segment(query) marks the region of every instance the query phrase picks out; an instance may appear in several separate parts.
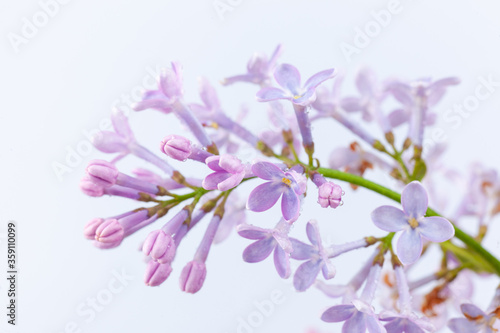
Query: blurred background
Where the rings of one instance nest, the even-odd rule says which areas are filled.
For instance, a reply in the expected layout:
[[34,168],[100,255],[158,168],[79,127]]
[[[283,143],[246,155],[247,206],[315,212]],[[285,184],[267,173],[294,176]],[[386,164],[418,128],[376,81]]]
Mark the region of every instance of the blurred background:
[[[185,263],[191,260],[205,229],[197,226],[179,249],[170,278],[158,288],[145,287],[143,280],[145,266],[138,248],[146,234],[164,224],[162,220],[126,239],[119,248],[105,251],[95,248],[81,235],[84,224],[92,218],[112,216],[140,206],[130,200],[104,197],[97,199],[84,196],[77,188],[87,163],[94,158],[110,158],[91,147],[87,137],[107,124],[113,106],[120,106],[128,115],[138,141],[158,153],[158,142],[168,134],[186,134],[176,117],[154,111],[130,112],[130,103],[137,101],[143,88],[152,88],[157,71],[174,60],[182,62],[187,102],[199,102],[197,77],[205,76],[215,85],[225,111],[235,119],[243,104],[250,110],[244,123],[256,133],[266,129],[266,107],[255,102],[256,87],[245,83],[223,88],[218,82],[225,77],[245,73],[247,61],[255,51],[270,54],[280,42],[285,50],[279,61],[295,65],[305,78],[321,70],[334,67],[346,73],[343,94],[357,94],[353,81],[359,68],[371,67],[381,79],[397,76],[404,79],[458,76],[463,82],[450,90],[437,107],[438,119],[435,128],[441,129],[449,147],[442,160],[465,175],[472,161],[480,161],[491,168],[500,166],[498,150],[500,114],[500,38],[499,3],[495,1],[368,0],[340,1],[205,0],[125,2],[121,1],[27,0],[18,2],[0,1],[1,52],[0,79],[3,105],[0,114],[1,189],[0,194],[0,268],[5,271],[5,233],[8,220],[18,223],[18,326],[7,325],[3,312],[1,316],[0,332],[97,332],[260,332],[340,332],[340,326],[321,322],[319,316],[327,307],[339,303],[312,288],[306,293],[293,292],[291,280],[281,280],[275,272],[271,258],[259,264],[243,263],[241,253],[250,242],[233,233],[228,240],[212,248],[207,264],[208,272],[203,289],[193,296],[179,291],[178,276]],[[312,218],[317,219],[326,241],[340,243],[371,235],[383,235],[369,220],[371,210],[390,201],[362,189],[354,192],[345,184],[344,205],[336,210],[321,210],[316,203],[315,187],[311,185],[302,214],[291,235],[304,240],[305,223]],[[332,149],[350,144],[355,138],[332,120],[314,124],[318,155],[325,166]],[[347,282],[372,252],[369,248],[336,259],[337,275],[335,283]],[[484,277],[476,280],[474,301],[485,308],[499,279]],[[491,94],[470,111],[458,113],[452,107],[463,104],[485,80],[490,82]],[[247,213],[247,222],[270,228],[278,221],[279,208],[261,214]],[[500,257],[500,228],[493,225],[484,245]],[[119,165],[125,172],[148,165],[132,157]],[[185,175],[205,173],[197,164],[187,162],[181,167]],[[461,189],[458,183],[446,183],[445,195],[453,198]],[[371,171],[366,177],[394,186],[387,176]],[[422,268],[437,269],[440,260],[431,254]],[[7,303],[4,277],[0,281],[0,307]],[[358,35],[366,29],[372,29],[363,42]],[[380,17],[382,11],[390,13],[390,17]],[[280,299],[263,310],[271,300]],[[240,191],[243,202],[247,192]]]

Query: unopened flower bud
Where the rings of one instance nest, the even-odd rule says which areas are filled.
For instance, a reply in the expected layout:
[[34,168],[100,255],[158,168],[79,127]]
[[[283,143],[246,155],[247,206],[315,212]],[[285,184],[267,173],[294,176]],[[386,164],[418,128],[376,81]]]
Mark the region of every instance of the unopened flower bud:
[[94,218],[87,223],[84,228],[84,236],[88,239],[95,239],[96,230],[105,220],[101,218]]
[[95,240],[101,243],[107,244],[112,247],[116,246],[120,244],[124,237],[124,229],[122,225],[115,219],[108,219],[102,223],[98,226],[95,232]]
[[153,260],[148,263],[145,274],[144,279],[145,284],[149,286],[158,286],[166,280],[169,276],[172,270],[172,268],[169,263],[161,264]]
[[172,261],[175,255],[176,247],[174,242],[171,236],[166,234],[163,230],[155,230],[150,233],[147,237],[143,244],[142,251],[147,256],[151,256],[152,259],[161,263],[168,263]]
[[204,262],[196,261],[190,261],[184,268],[180,276],[180,286],[181,290],[190,293],[195,293],[199,291],[203,285],[206,275],[206,267]]
[[94,160],[89,163],[86,169],[88,175],[92,182],[93,182],[104,187],[109,187],[115,184],[119,173],[115,166],[111,163],[101,160]]
[[319,193],[318,202],[322,208],[332,207],[333,208],[337,208],[341,203],[342,192],[342,188],[338,185],[332,182],[324,182],[319,188]]
[[82,178],[79,185],[82,192],[87,195],[89,196],[96,197],[100,197],[104,195],[104,189],[101,185],[97,184],[91,180],[91,178],[87,176],[83,177],[85,178]]
[[172,158],[180,161],[184,161],[188,158],[192,151],[191,146],[191,142],[187,139],[181,136],[175,135],[169,135],[162,140],[160,144],[160,148],[163,153]]

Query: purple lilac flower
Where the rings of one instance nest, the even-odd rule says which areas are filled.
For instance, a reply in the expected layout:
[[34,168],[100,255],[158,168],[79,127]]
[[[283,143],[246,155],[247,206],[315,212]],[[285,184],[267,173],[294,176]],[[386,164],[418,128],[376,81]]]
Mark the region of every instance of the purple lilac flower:
[[296,269],[293,283],[297,291],[304,291],[312,285],[321,270],[325,279],[330,279],[334,277],[336,273],[336,269],[329,259],[336,257],[346,252],[366,246],[367,244],[365,239],[349,243],[339,245],[335,245],[325,248],[322,243],[318,226],[316,220],[312,220],[307,223],[306,230],[307,236],[312,245],[309,245],[292,238],[292,246],[294,250],[290,253],[292,258],[298,260],[307,260]]
[[136,142],[132,131],[128,123],[127,118],[120,109],[114,109],[111,116],[112,125],[115,131],[102,131],[95,134],[92,138],[93,145],[99,150],[106,153],[120,153],[120,156],[115,159],[115,162],[128,154],[132,154],[158,167],[166,173],[171,176],[174,170],[167,162],[161,159],[150,151]]
[[262,261],[265,259],[274,251],[274,264],[280,277],[287,279],[290,276],[291,272],[289,260],[290,254],[292,251],[292,246],[291,241],[288,237],[288,233],[290,229],[291,223],[281,219],[273,229],[265,229],[246,224],[240,224],[237,228],[238,234],[242,237],[256,241],[248,246],[243,253],[243,259],[245,262],[254,263]]
[[409,115],[410,120],[409,137],[415,145],[421,148],[423,143],[424,126],[434,122],[435,115],[429,113],[429,109],[438,103],[444,95],[448,86],[452,85],[456,85],[461,81],[455,77],[449,77],[434,81],[429,78],[425,78],[407,83],[400,81],[395,81],[387,85],[387,90],[400,102],[404,105]]
[[200,81],[199,90],[200,96],[204,104],[203,105],[197,104],[191,104],[190,106],[197,117],[204,125],[213,127],[217,129],[221,128],[228,132],[233,134],[248,143],[254,148],[258,142],[258,138],[248,130],[237,122],[227,116],[222,109],[215,90],[205,78],[201,78]]
[[180,118],[191,131],[203,147],[212,147],[212,142],[203,128],[201,124],[195,117],[190,109],[183,101],[183,88],[182,69],[179,63],[172,61],[172,67],[164,70],[160,76],[158,90],[151,90],[144,93],[141,101],[133,106],[133,110],[140,111],[147,109],[155,109],[165,113],[173,113]]
[[448,323],[448,327],[455,333],[490,333],[497,332],[500,328],[500,321],[496,321],[500,316],[500,308],[497,308],[492,312],[488,314],[486,313],[476,306],[470,303],[465,303],[461,305],[461,310],[465,317],[466,318],[453,318]]
[[247,73],[226,78],[222,80],[222,85],[229,85],[238,82],[247,82],[263,86],[269,85],[272,73],[274,69],[278,58],[281,54],[283,49],[281,44],[277,46],[272,55],[268,60],[267,56],[262,54],[254,54],[249,61],[247,65]]
[[294,66],[287,64],[277,66],[274,72],[274,77],[281,88],[269,87],[261,89],[257,94],[257,100],[261,102],[274,101],[274,100],[283,99],[288,100],[295,104],[302,106],[309,106],[316,98],[315,88],[320,85],[323,81],[333,78],[335,75],[335,69],[330,69],[319,72],[314,75],[307,80],[304,85],[301,85],[301,77],[299,71]]
[[402,231],[398,240],[396,252],[402,263],[406,265],[414,263],[419,258],[422,251],[423,238],[433,242],[444,242],[454,236],[454,230],[453,226],[447,219],[437,216],[425,217],[428,205],[428,198],[424,187],[417,181],[413,181],[404,188],[401,197],[401,202],[403,210],[390,206],[382,206],[376,209],[372,212],[371,217],[376,226],[383,230],[391,232],[398,232]]
[[322,314],[321,319],[326,322],[345,322],[342,328],[342,333],[349,333],[354,332],[359,333],[363,333],[367,331],[370,333],[384,333],[387,331],[380,322],[371,304],[378,282],[380,278],[381,266],[375,263],[372,267],[367,278],[363,292],[360,298],[354,299],[347,303],[330,307]]
[[256,187],[250,194],[248,198],[247,205],[247,209],[257,212],[261,212],[270,209],[278,200],[282,194],[281,208],[284,219],[288,221],[298,218],[300,207],[300,200],[299,196],[304,193],[297,181],[290,172],[284,172],[274,164],[269,162],[258,162],[252,165],[252,171],[255,176],[268,181]]
[[384,133],[390,132],[392,128],[389,117],[383,114],[381,108],[381,104],[388,94],[380,86],[372,70],[366,68],[359,71],[356,80],[356,85],[358,90],[361,95],[360,97],[346,97],[341,100],[341,107],[348,112],[361,112],[362,116],[365,121],[372,121],[374,118],[380,126]]
[[214,172],[205,177],[202,186],[207,190],[212,190],[217,189],[221,191],[226,191],[239,185],[247,173],[246,167],[241,162],[238,158],[228,154],[224,154],[219,156],[212,156],[207,158],[206,161],[207,166],[214,171]]

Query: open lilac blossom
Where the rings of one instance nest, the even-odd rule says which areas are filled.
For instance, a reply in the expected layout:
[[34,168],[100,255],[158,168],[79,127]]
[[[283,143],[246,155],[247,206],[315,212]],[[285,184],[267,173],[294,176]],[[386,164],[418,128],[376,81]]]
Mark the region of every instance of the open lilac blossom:
[[133,110],[140,111],[150,109],[155,109],[165,113],[174,113],[189,129],[198,140],[203,147],[212,147],[213,142],[209,138],[202,125],[195,117],[191,110],[183,101],[183,89],[182,68],[180,64],[172,61],[171,68],[164,69],[158,81],[158,90],[153,90],[145,91],[140,102],[133,105]]
[[219,156],[212,156],[207,158],[206,161],[207,166],[214,171],[214,172],[205,177],[202,184],[204,189],[211,190],[217,189],[221,191],[226,191],[240,184],[247,173],[246,167],[241,162],[238,158],[228,154],[224,154]]
[[292,244],[288,236],[291,224],[283,219],[282,218],[273,229],[265,229],[246,224],[240,224],[237,228],[238,234],[242,237],[256,241],[248,246],[243,253],[243,259],[245,262],[254,263],[262,261],[265,259],[274,251],[274,264],[279,275],[281,277],[285,279],[289,277],[291,273],[289,258],[292,251]]
[[284,219],[288,221],[298,218],[300,207],[300,200],[299,196],[303,194],[303,192],[297,181],[290,172],[284,172],[274,164],[269,162],[258,162],[252,165],[252,171],[255,176],[268,181],[256,187],[250,194],[248,198],[247,205],[247,209],[257,212],[261,212],[270,209],[278,200],[282,195],[281,208]]
[[486,313],[472,303],[465,303],[461,305],[461,310],[465,317],[466,318],[454,318],[449,321],[448,326],[454,333],[491,333],[498,332],[500,327],[500,306],[490,313]]
[[311,245],[306,244],[298,240],[292,239],[293,250],[291,254],[292,258],[298,260],[307,260],[296,269],[293,282],[294,286],[297,291],[306,291],[313,283],[321,270],[325,279],[330,279],[335,276],[336,270],[330,259],[352,250],[364,247],[368,245],[365,239],[339,245],[335,245],[325,248],[322,243],[318,226],[316,220],[312,220],[307,223],[306,232]]
[[397,244],[396,253],[403,264],[408,265],[414,263],[421,255],[424,239],[434,242],[444,242],[454,236],[454,230],[453,226],[447,219],[437,216],[425,217],[428,205],[428,199],[427,194],[423,186],[417,181],[413,181],[404,188],[401,197],[401,202],[403,210],[390,206],[382,206],[374,210],[371,215],[372,220],[376,226],[383,230],[391,232],[401,232]]
[[423,143],[423,137],[425,126],[434,122],[435,115],[429,112],[431,107],[435,105],[441,100],[445,93],[448,86],[452,85],[456,85],[460,83],[459,79],[455,77],[448,77],[434,81],[429,78],[425,78],[409,82],[409,83],[395,80],[394,82],[388,84],[387,91],[392,94],[395,98],[405,106],[409,115],[410,123],[408,136],[413,142],[417,146],[421,148]]
[[356,298],[347,303],[330,307],[322,314],[321,319],[326,322],[344,322],[342,329],[342,333],[363,333],[368,331],[370,333],[386,333],[386,330],[379,320],[371,304],[380,276],[381,266],[375,263],[372,267],[367,278],[363,292],[360,298]]
[[333,78],[336,73],[334,69],[330,69],[319,72],[309,78],[304,85],[301,85],[301,77],[299,71],[293,66],[289,64],[281,64],[274,70],[274,77],[281,88],[267,87],[260,90],[257,94],[257,100],[261,102],[273,101],[281,99],[288,100],[295,104],[302,106],[309,106],[316,98],[315,88],[326,80]]
[[229,85],[238,82],[246,82],[256,84],[262,86],[269,85],[272,73],[275,67],[278,57],[282,54],[283,49],[281,44],[276,47],[272,55],[268,60],[266,55],[257,53],[252,56],[249,61],[247,65],[247,73],[245,74],[228,77],[222,80],[222,85]]

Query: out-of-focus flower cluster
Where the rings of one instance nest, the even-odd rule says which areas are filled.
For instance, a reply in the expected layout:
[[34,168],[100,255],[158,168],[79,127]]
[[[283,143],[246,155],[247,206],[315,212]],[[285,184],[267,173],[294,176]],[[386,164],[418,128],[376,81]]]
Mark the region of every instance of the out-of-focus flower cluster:
[[[465,318],[450,319],[448,326],[455,332],[493,332],[499,327],[500,299],[498,290],[486,313],[472,304],[470,288],[459,288],[469,284],[474,272],[485,274],[498,273],[480,243],[487,233],[489,224],[500,211],[500,182],[496,172],[478,164],[473,166],[457,209],[453,210],[445,193],[435,186],[434,177],[456,184],[465,178],[442,163],[443,144],[424,145],[425,129],[436,122],[435,108],[450,86],[458,84],[457,78],[378,81],[372,71],[363,68],[355,77],[356,96],[343,96],[340,91],[344,77],[333,68],[318,72],[303,82],[298,69],[289,64],[279,62],[283,47],[278,46],[271,57],[256,54],[248,63],[246,73],[226,78],[221,82],[226,86],[243,82],[258,86],[254,99],[268,105],[269,126],[259,134],[244,125],[243,118],[233,119],[226,114],[214,88],[206,78],[199,79],[200,103],[185,102],[182,68],[179,62],[164,70],[158,80],[158,89],[144,92],[142,100],[133,107],[137,111],[151,109],[176,116],[189,131],[195,142],[177,134],[159,133],[160,156],[138,143],[122,111],[115,109],[112,114],[113,131],[98,132],[93,141],[95,147],[104,153],[117,154],[112,160],[91,160],[80,183],[81,190],[90,197],[119,196],[140,202],[139,208],[112,216],[92,219],[84,226],[84,235],[100,249],[116,248],[129,236],[161,219],[167,222],[150,232],[141,245],[147,262],[144,281],[147,286],[160,286],[171,274],[178,246],[196,225],[205,225],[205,233],[192,260],[186,264],[179,275],[179,285],[184,292],[195,293],[202,289],[207,272],[207,258],[212,245],[221,242],[235,229],[240,236],[253,242],[243,251],[243,260],[250,263],[263,261],[272,254],[278,275],[285,279],[292,277],[296,291],[305,291],[314,286],[340,302],[325,310],[320,319],[327,322],[342,322],[342,332],[431,332],[444,326],[448,319],[448,308],[460,308]],[[304,200],[315,200],[320,208],[335,210],[342,206],[344,192],[339,184],[327,179],[336,179],[350,184],[352,188],[365,187],[401,203],[400,207],[386,205],[376,208],[366,220],[381,229],[382,236],[360,235],[360,239],[340,244],[326,244],[320,232],[320,221],[300,219]],[[322,167],[325,158],[315,155],[315,146],[324,143],[313,139],[312,123],[332,119],[332,132],[343,126],[357,141],[334,148],[325,162],[330,168]],[[335,258],[357,249],[373,246],[372,255],[365,259],[358,272],[347,285],[325,283],[336,276]],[[413,266],[433,245],[442,252],[442,260],[421,279],[408,280]],[[264,228],[248,223],[245,211],[264,212],[278,204],[281,211],[280,221],[266,221]],[[122,173],[117,165],[127,155],[134,155],[156,167],[156,172],[137,168],[130,174]],[[368,170],[378,170],[392,177],[400,194],[364,178]],[[478,234],[470,236],[457,229],[464,216],[478,219]],[[198,173],[187,176],[170,164],[171,159],[197,165]],[[253,148],[260,156],[251,162],[243,162],[237,155],[244,146]],[[292,224],[306,228],[307,242],[291,237]],[[429,208],[430,204],[450,214],[455,225]],[[239,186],[244,182],[251,184],[252,191],[245,193]],[[318,190],[315,198],[306,195],[313,185]],[[298,268],[292,272],[291,260],[299,262]],[[420,292],[422,286],[432,286],[431,292]],[[450,242],[455,236],[466,244]],[[386,294],[377,302],[376,292]],[[370,123],[382,130],[377,134]],[[339,224],[337,231],[341,236],[343,228]]]

